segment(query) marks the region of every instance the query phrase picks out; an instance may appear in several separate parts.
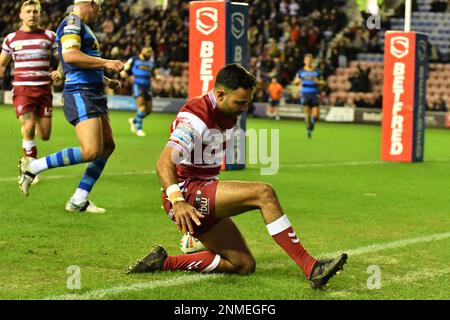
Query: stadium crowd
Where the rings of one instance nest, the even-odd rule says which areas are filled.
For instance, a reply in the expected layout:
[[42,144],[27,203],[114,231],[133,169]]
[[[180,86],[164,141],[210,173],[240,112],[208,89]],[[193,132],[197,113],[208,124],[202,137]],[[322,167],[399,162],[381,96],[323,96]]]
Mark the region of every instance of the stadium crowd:
[[[297,71],[303,66],[303,55],[312,52],[323,79],[327,79],[335,74],[337,69],[350,67],[351,62],[356,60],[361,53],[380,54],[384,51],[378,30],[369,30],[364,24],[351,22],[354,17],[348,17],[344,9],[349,1],[339,0],[283,0],[279,1],[261,0],[246,0],[249,4],[249,28],[248,33],[250,54],[249,69],[257,76],[257,88],[255,94],[255,102],[268,102],[267,88],[271,78],[276,77],[284,88],[283,101],[287,103],[297,103],[299,89],[291,84]],[[142,7],[139,0],[109,0],[95,31],[102,45],[102,51],[105,58],[125,61],[138,53],[142,46],[152,46],[154,53],[159,77],[152,79],[153,96],[170,97],[186,97],[188,93],[188,37],[189,1],[171,1],[168,9]],[[366,93],[353,95],[349,100],[347,96],[331,95],[334,91],[327,85],[321,86],[320,103],[354,106],[381,107],[381,87],[379,83],[374,83],[370,65],[363,68],[353,68],[348,80],[351,86],[345,90],[355,93]],[[42,0],[41,26],[54,31],[70,6],[73,0]],[[18,28],[19,24],[16,14],[3,14],[0,18],[0,38]],[[0,12],[18,12],[20,5],[19,1],[0,2]],[[131,94],[131,79],[125,79],[120,94]],[[439,62],[442,57],[431,45],[431,61]],[[445,100],[441,103],[434,100],[428,108],[433,109],[445,107]],[[448,10],[444,3],[437,2],[430,10]],[[389,28],[389,18],[381,21],[383,30]],[[6,78],[2,86],[8,86],[10,82]],[[363,22],[368,15],[362,12]]]

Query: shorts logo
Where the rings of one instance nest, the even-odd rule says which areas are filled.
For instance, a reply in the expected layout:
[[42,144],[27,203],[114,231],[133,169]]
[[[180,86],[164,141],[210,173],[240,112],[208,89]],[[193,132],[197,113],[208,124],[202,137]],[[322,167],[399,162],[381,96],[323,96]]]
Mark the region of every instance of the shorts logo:
[[399,59],[403,58],[404,57],[409,53],[409,40],[407,37],[401,36],[395,36],[397,37],[392,37],[390,43],[390,51],[393,56]]
[[45,116],[47,117],[52,115],[52,108],[48,107],[45,107],[44,110],[44,116]]
[[205,35],[208,35],[214,32],[218,27],[218,13],[217,9],[209,7],[204,7],[196,11],[196,26],[197,30]]
[[244,14],[240,13],[241,12],[236,12],[231,15],[232,26],[231,27],[231,31],[233,35],[236,39],[240,39],[244,33],[245,29],[245,19]]
[[204,197],[202,197],[200,201],[199,207],[197,208],[200,213],[204,214],[208,214],[209,210],[209,199]]
[[22,113],[24,106],[23,105],[19,105],[17,108],[17,113],[20,114]]

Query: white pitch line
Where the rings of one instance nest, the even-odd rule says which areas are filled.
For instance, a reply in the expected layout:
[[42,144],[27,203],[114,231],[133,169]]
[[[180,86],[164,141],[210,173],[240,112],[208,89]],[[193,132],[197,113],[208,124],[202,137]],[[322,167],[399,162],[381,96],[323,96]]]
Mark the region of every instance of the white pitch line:
[[[102,289],[92,290],[82,294],[70,294],[56,295],[49,297],[43,299],[45,300],[79,300],[100,299],[110,294],[120,294],[126,292],[140,291],[142,290],[160,288],[178,285],[184,285],[209,279],[214,279],[226,276],[222,274],[191,274],[189,275],[185,275],[169,280],[158,280],[150,282],[142,282],[131,285],[122,285],[106,289]],[[350,249],[329,253],[325,253],[319,256],[331,257],[344,252],[351,256],[360,255],[390,249],[395,249],[404,247],[415,244],[441,240],[450,238],[450,232],[441,233],[414,238],[398,240],[396,241],[360,247],[355,249]],[[267,264],[257,269],[266,269],[276,266],[285,265],[285,261],[280,261],[273,264]]]
[[398,240],[396,241],[378,244],[375,244],[348,250],[332,252],[333,253],[325,253],[324,256],[331,257],[335,256],[340,253],[343,252],[347,253],[349,256],[353,256],[385,250],[391,249],[395,249],[403,247],[420,243],[424,243],[434,241],[442,240],[450,238],[450,232],[446,232],[437,234],[436,234],[414,238]]
[[[112,173],[105,173],[101,175],[103,176],[122,176],[139,175],[156,174],[156,170],[152,170],[150,171],[139,171],[141,172],[133,171],[128,171]],[[43,180],[41,181],[50,180],[54,180],[70,178],[80,178],[81,176],[81,172],[80,174],[56,175],[48,175],[50,176],[43,175],[41,179]],[[0,182],[6,182],[17,181],[18,177],[2,177],[4,178],[0,178]]]
[[[279,166],[282,167],[288,167],[292,168],[293,167],[298,168],[321,167],[326,167],[349,166],[354,166],[371,165],[375,165],[392,164],[396,162],[391,162],[383,161],[377,160],[379,161],[352,161],[346,162],[324,163],[317,163],[295,164],[286,164]],[[446,159],[438,158],[439,159],[425,160],[425,163],[433,163],[450,162],[450,159]]]
[[[294,168],[299,168],[322,167],[352,166],[371,165],[389,164],[391,162],[377,161],[367,161],[363,162],[347,162],[325,163],[294,164],[284,164],[279,167]],[[156,174],[156,170],[149,171],[145,171],[139,172],[128,171],[112,173],[106,173],[102,176],[124,176],[137,175]],[[81,176],[76,174],[72,174],[70,175],[55,175],[43,176],[43,180],[54,180],[70,178],[77,178]],[[18,177],[0,177],[0,182],[6,182],[17,181]],[[450,162],[450,159],[433,159],[426,162]],[[248,165],[249,168],[261,168],[261,166],[252,165]]]
[[[378,161],[352,161],[350,162],[321,163],[292,164],[281,164],[280,167],[291,168],[300,168],[323,167],[353,166],[373,165],[390,164],[390,162]],[[124,176],[135,175],[156,174],[156,170],[152,170],[150,171],[146,171],[138,172],[128,171],[112,173],[106,173],[101,176]],[[44,180],[53,180],[69,178],[77,178],[82,175],[70,174],[72,175],[43,175],[42,178]],[[0,177],[0,182],[6,182],[17,181],[18,177]],[[435,159],[426,161],[431,163],[434,162],[450,162],[450,159]],[[246,165],[250,168],[262,168],[262,166],[252,165]]]
[[131,285],[122,285],[106,289],[100,289],[89,291],[83,294],[65,294],[57,296],[53,296],[43,299],[46,300],[81,300],[100,299],[110,294],[119,294],[125,292],[142,291],[140,290],[151,289],[173,286],[178,285],[185,285],[200,281],[222,277],[225,275],[221,274],[191,274],[189,275],[184,275],[173,279],[167,280],[157,280],[150,282],[142,282]]

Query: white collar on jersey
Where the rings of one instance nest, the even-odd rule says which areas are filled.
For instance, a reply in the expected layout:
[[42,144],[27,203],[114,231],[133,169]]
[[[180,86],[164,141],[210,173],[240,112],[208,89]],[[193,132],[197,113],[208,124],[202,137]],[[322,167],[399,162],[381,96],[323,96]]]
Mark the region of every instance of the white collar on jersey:
[[213,109],[215,109],[217,105],[217,101],[215,96],[213,90],[212,90],[208,92],[208,96],[210,100],[213,107]]

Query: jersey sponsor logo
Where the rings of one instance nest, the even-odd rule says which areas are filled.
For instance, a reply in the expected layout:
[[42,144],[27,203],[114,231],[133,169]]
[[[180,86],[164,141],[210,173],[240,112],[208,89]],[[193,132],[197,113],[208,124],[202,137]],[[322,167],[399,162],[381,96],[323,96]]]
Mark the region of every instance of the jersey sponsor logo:
[[47,60],[51,57],[47,54],[16,54],[14,60],[16,61],[35,60]]
[[196,11],[196,26],[197,30],[205,35],[208,35],[214,32],[218,27],[218,12],[216,8],[208,7],[203,7],[205,8],[201,8]]
[[390,53],[395,57],[399,59],[400,59],[408,55],[409,51],[409,40],[407,37],[401,36],[396,36],[391,38],[390,43]]

